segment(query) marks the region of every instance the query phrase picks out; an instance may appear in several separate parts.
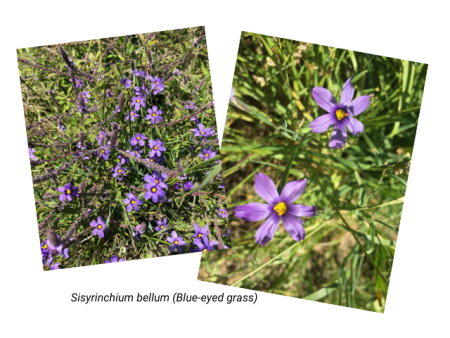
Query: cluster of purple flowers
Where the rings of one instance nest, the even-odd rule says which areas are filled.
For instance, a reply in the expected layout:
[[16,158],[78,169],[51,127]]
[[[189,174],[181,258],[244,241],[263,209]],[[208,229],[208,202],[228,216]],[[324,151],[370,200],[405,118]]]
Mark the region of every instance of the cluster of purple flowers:
[[152,199],[153,203],[161,203],[164,199],[165,193],[164,189],[168,188],[167,184],[164,181],[167,179],[168,175],[164,173],[158,175],[158,171],[153,171],[152,175],[148,175],[144,176],[144,181],[147,182],[144,186],[147,191],[144,195],[145,200]]

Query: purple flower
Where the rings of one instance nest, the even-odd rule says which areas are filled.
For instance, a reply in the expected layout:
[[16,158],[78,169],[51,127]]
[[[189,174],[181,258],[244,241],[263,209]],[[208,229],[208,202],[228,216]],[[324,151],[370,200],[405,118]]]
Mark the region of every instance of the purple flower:
[[151,124],[162,122],[163,120],[161,116],[162,115],[162,111],[160,110],[158,110],[157,106],[153,106],[150,110],[150,107],[147,111],[149,114],[144,118],[147,120],[151,120]]
[[90,226],[94,228],[92,232],[92,234],[93,236],[98,235],[99,238],[103,238],[104,237],[105,225],[105,221],[103,221],[101,216],[99,216],[96,222],[95,220],[94,220],[90,222]]
[[193,43],[194,45],[194,47],[200,47],[199,44],[198,39],[194,39]]
[[199,154],[199,157],[203,158],[205,161],[216,156],[216,152],[211,151],[211,146],[207,147],[209,148],[202,148],[202,153]]
[[[187,177],[186,173],[181,174],[183,175],[176,177],[180,180],[183,181],[187,179]],[[178,164],[180,164],[180,160],[178,160]]]
[[137,77],[139,77],[141,75],[140,70],[139,72],[136,68],[135,70],[131,70],[131,73]]
[[90,93],[89,91],[86,91],[81,93],[83,96],[85,104],[86,103],[88,102],[88,98],[90,98]]
[[194,110],[195,108],[195,102],[187,101],[186,109],[190,110],[188,109]]
[[65,131],[66,129],[66,127],[62,124],[60,124],[60,126],[59,124],[57,128],[62,131]]
[[201,229],[200,226],[198,224],[194,223],[194,228],[195,234],[190,237],[193,237],[197,239],[200,239],[207,236],[209,233],[207,224],[205,224]]
[[152,80],[152,82],[151,86],[154,91],[153,93],[154,95],[159,94],[165,89],[165,87],[162,83],[162,79],[158,77],[154,77]]
[[31,148],[29,148],[29,158],[31,158],[33,160],[37,160],[36,156],[32,153],[36,152],[36,150]]
[[[156,227],[155,228],[155,229],[157,232],[167,229],[167,218],[164,217],[162,220],[158,220],[157,222],[158,226]],[[166,231],[167,233],[167,230]]]
[[128,212],[129,212],[134,208],[135,211],[139,211],[139,209],[138,205],[142,205],[143,203],[141,200],[137,199],[136,195],[131,193],[128,193],[127,196],[128,198],[123,200],[124,205],[128,205],[126,209],[127,211]]
[[140,150],[138,146],[134,146],[133,148],[132,146],[132,151],[130,153],[134,156],[138,158],[142,158],[140,154],[144,151],[142,150]]
[[145,144],[144,140],[145,140],[148,138],[142,134],[138,133],[136,133],[132,138],[130,143],[132,144],[130,145],[135,145],[139,144],[140,146],[144,146]]
[[225,187],[223,183],[221,184],[219,184],[219,188],[224,189],[225,189]]
[[137,111],[139,110],[141,106],[144,107],[146,106],[144,98],[140,96],[136,96],[138,97],[133,97],[131,101],[131,106],[134,106],[134,110]]
[[120,155],[118,155],[118,159],[120,160],[120,164],[130,163],[128,162],[130,162],[129,157]]
[[162,165],[165,159],[165,157],[163,156],[159,157],[154,157],[146,159],[147,161],[152,162],[159,164],[161,164]]
[[109,157],[107,156],[111,153],[110,150],[102,146],[97,152],[97,156],[104,159],[104,160],[108,160]]
[[50,249],[48,243],[48,239],[45,240],[45,241],[41,243],[41,251],[42,261],[43,263],[51,256],[50,252]]
[[198,247],[199,251],[203,252],[210,251],[214,250],[214,241],[209,242],[208,238],[206,236],[201,239],[195,239],[193,243]]
[[354,90],[350,77],[343,86],[341,94],[341,101],[339,104],[330,91],[322,87],[314,87],[312,91],[312,96],[318,105],[327,112],[310,123],[311,131],[315,133],[322,133],[326,131],[334,124],[334,129],[331,135],[329,144],[330,148],[342,149],[346,143],[347,133],[347,127],[354,136],[364,131],[364,125],[354,117],[366,110],[370,104],[371,95],[359,96],[352,101]]
[[[75,84],[76,88],[80,89],[84,84],[85,83],[81,80],[75,78]],[[72,79],[69,80],[72,82]]]
[[173,252],[177,249],[178,253],[182,253],[182,252],[181,246],[185,246],[187,245],[183,238],[180,235],[179,237],[176,231],[172,231],[171,236],[172,234],[172,237],[168,237],[167,240],[168,242],[172,244],[169,248],[170,253],[171,252]]
[[195,115],[189,120],[194,121],[195,121],[197,125],[201,122],[199,121],[197,115],[199,114],[197,114]]
[[219,210],[219,214],[223,219],[224,217],[224,219],[228,217],[228,214],[226,209],[224,208],[222,209],[221,207]]
[[230,235],[230,229],[228,229],[222,236],[224,237],[228,237],[228,239],[232,239],[230,237],[231,233]]
[[145,97],[149,96],[148,95],[148,90],[145,86],[145,85],[140,86],[142,87],[136,86],[134,89],[135,91],[135,95],[138,96],[142,97],[145,101]]
[[192,182],[188,181],[187,183],[186,181],[183,185],[183,189],[185,192],[189,192],[194,186],[194,184]]
[[174,76],[179,76],[180,74],[180,72],[177,68],[173,73]]
[[112,168],[113,173],[112,177],[116,178],[120,181],[122,180],[122,176],[126,176],[126,169],[121,167],[120,163],[118,163],[117,166]]
[[156,154],[159,158],[161,155],[161,151],[166,151],[166,148],[164,147],[164,143],[158,139],[155,141],[151,139],[149,141],[150,153],[149,157],[154,157],[155,155]]
[[110,98],[114,96],[114,93],[109,89],[107,90],[106,91],[106,97]]
[[153,203],[157,203],[160,195],[161,197],[165,196],[165,192],[166,191],[162,190],[168,188],[167,184],[165,183],[161,180],[154,177],[150,175],[146,175],[145,177],[144,175],[144,181],[147,182],[144,186],[148,191],[143,195],[146,200],[151,198],[153,202]]
[[262,173],[255,174],[255,189],[259,196],[269,204],[257,203],[251,203],[235,207],[235,216],[244,220],[253,222],[265,219],[267,220],[259,227],[256,233],[256,243],[260,245],[266,245],[273,237],[281,219],[290,236],[297,241],[303,240],[305,236],[305,231],[302,225],[304,221],[299,217],[311,217],[316,215],[316,206],[307,206],[300,204],[292,204],[302,195],[307,183],[306,179],[287,183],[280,196],[274,183],[268,176]]
[[140,116],[136,111],[132,111],[128,113],[127,112],[126,120],[128,121],[130,118],[133,123],[135,120],[135,118],[139,118]]
[[60,263],[53,263],[52,258],[50,258],[49,263],[48,261],[47,265],[50,270],[56,270],[60,269],[59,267]]
[[178,191],[182,190],[181,189],[181,184],[182,183],[178,182],[174,184],[173,188]]
[[214,135],[214,130],[213,132],[212,128],[207,128],[205,129],[203,124],[199,123],[201,124],[198,124],[198,129],[193,129],[190,131],[194,132],[194,136],[208,137],[209,136]]
[[123,258],[119,260],[118,261],[118,257],[117,255],[113,255],[111,258],[111,261],[107,260],[105,260],[105,264],[110,263],[122,262],[127,261],[125,260],[127,259]]
[[126,77],[122,77],[120,81],[121,84],[125,86],[124,87],[128,89],[132,84],[131,80],[130,80]]
[[102,141],[107,139],[107,136],[102,130],[98,135],[96,139],[97,140],[99,145],[101,145],[105,143]]
[[62,203],[66,198],[69,202],[72,200],[72,197],[78,197],[78,188],[68,183],[63,187],[59,187],[58,190],[59,192],[63,192],[62,193],[59,198],[59,199]]

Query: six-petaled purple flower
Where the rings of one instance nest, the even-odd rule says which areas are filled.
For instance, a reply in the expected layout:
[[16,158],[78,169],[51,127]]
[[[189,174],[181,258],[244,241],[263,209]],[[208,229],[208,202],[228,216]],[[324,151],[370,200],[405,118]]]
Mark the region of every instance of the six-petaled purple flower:
[[181,248],[182,246],[186,246],[187,244],[182,237],[183,236],[178,236],[177,232],[176,231],[172,231],[171,236],[173,237],[169,237],[168,236],[167,241],[172,244],[169,248],[169,250],[172,254],[176,249],[178,253],[182,253],[182,249]]
[[160,110],[158,110],[157,106],[153,106],[153,107],[148,109],[147,112],[149,113],[145,118],[146,120],[150,120],[151,124],[162,122],[163,120],[161,116],[162,115],[162,111]]
[[211,151],[211,146],[210,146],[205,149],[206,148],[202,148],[202,152],[199,155],[199,157],[203,158],[205,161],[216,156],[216,152]]
[[123,200],[123,203],[128,206],[126,208],[127,212],[130,212],[133,208],[134,210],[135,211],[139,211],[139,209],[138,205],[142,205],[143,204],[142,200],[137,199],[136,195],[132,193],[128,193],[127,196],[127,198]]
[[302,194],[305,189],[307,183],[306,179],[287,183],[280,196],[273,181],[266,175],[262,173],[255,174],[255,189],[259,196],[269,204],[257,203],[251,203],[235,207],[235,216],[251,222],[267,219],[259,228],[256,233],[256,243],[260,245],[266,245],[274,236],[276,230],[281,219],[290,236],[297,241],[303,240],[305,236],[305,231],[302,225],[304,221],[299,217],[311,217],[316,215],[316,206],[307,206],[300,204],[293,204]]
[[59,199],[62,203],[66,198],[69,202],[72,201],[73,196],[74,197],[78,197],[78,188],[69,183],[64,186],[65,187],[60,187],[59,186],[58,191],[62,193],[59,198]]
[[105,225],[105,221],[103,221],[101,216],[99,216],[96,222],[95,220],[94,220],[90,222],[90,226],[94,228],[92,232],[92,234],[93,236],[98,235],[99,238],[103,238],[104,237]]
[[314,87],[312,91],[312,96],[318,105],[327,112],[310,123],[311,131],[315,133],[322,133],[326,131],[334,125],[329,144],[330,148],[342,149],[346,143],[347,135],[347,127],[354,136],[363,132],[364,128],[363,124],[354,117],[366,110],[370,104],[371,95],[359,96],[352,101],[354,90],[350,77],[344,84],[342,89],[340,102],[339,104],[330,91],[322,87]]

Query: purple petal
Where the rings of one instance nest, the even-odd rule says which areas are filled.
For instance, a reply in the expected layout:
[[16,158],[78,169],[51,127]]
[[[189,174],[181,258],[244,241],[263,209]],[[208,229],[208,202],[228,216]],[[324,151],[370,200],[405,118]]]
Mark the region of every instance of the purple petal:
[[333,148],[342,149],[344,146],[346,142],[347,134],[346,128],[344,123],[338,123],[340,124],[336,124],[334,129],[331,135],[329,146],[333,149]]
[[262,173],[257,173],[255,176],[255,189],[259,196],[268,203],[272,204],[276,203],[279,199],[279,195],[277,191],[276,187],[273,181],[266,175]]
[[63,193],[62,195],[60,195],[59,199],[62,203],[65,199],[65,195]]
[[328,130],[330,126],[334,125],[336,122],[337,118],[335,114],[333,113],[329,113],[318,117],[310,123],[310,127],[312,132],[317,133],[322,133]]
[[359,121],[355,118],[350,116],[344,120],[345,124],[351,132],[355,136],[360,133],[363,133],[364,129],[364,125]]
[[251,203],[235,207],[235,216],[244,220],[253,222],[261,220],[266,218],[274,211],[271,205],[260,203]]
[[320,107],[326,111],[333,114],[338,103],[331,93],[326,89],[322,87],[314,87],[312,91],[312,94],[313,98]]
[[132,208],[132,205],[130,204],[129,203],[126,209],[128,213],[129,212],[130,212]]
[[305,231],[302,225],[303,221],[298,217],[293,216],[287,213],[282,216],[281,216],[284,227],[285,226],[286,230],[293,239],[297,241],[303,240],[305,237]]
[[280,221],[281,217],[275,212],[273,212],[269,217],[258,229],[255,236],[256,240],[256,243],[263,246],[267,244],[273,237]]
[[367,109],[370,104],[370,100],[371,96],[369,95],[365,95],[367,96],[360,96],[356,98],[352,101],[348,107],[348,111],[350,112],[352,116],[354,116],[358,115]]
[[99,238],[103,238],[104,236],[104,235],[103,231],[99,230],[98,232],[98,236]]
[[290,204],[296,201],[302,194],[305,188],[307,183],[307,179],[303,179],[303,180],[294,181],[287,183],[283,189],[283,190],[280,197],[281,201],[282,201],[287,204]]
[[292,204],[287,206],[287,213],[292,214],[290,215],[301,217],[299,216],[306,217],[311,217],[316,215],[316,206],[307,206],[300,204]]
[[344,105],[348,106],[352,99],[354,94],[354,90],[353,86],[351,82],[352,77],[351,77],[344,83],[341,94],[341,99],[340,101],[341,105]]

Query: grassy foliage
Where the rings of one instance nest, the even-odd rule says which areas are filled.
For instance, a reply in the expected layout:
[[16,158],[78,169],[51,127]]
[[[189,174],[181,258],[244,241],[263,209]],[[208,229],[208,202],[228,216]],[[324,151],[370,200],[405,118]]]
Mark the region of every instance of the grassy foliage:
[[[241,37],[233,83],[236,99],[229,105],[222,147],[222,155],[228,206],[242,205],[251,202],[263,202],[254,189],[255,172],[262,172],[270,176],[279,187],[290,181],[308,178],[308,183],[299,203],[318,208],[316,217],[305,218],[306,239],[299,243],[293,241],[280,224],[273,240],[261,248],[255,243],[255,232],[262,222],[245,222],[229,212],[233,250],[203,254],[199,279],[229,285],[380,312],[384,310],[405,193],[427,68],[425,64],[244,32]],[[326,87],[338,100],[343,84],[350,76],[355,89],[355,97],[372,94],[371,105],[357,118],[366,126],[363,135],[354,136],[349,133],[346,146],[340,150],[331,150],[328,145],[332,128],[321,134],[312,133],[309,123],[324,113],[311,96],[312,87]]]
[[[35,150],[36,160],[31,160],[37,215],[41,244],[45,241],[50,231],[55,231],[64,248],[69,248],[69,258],[65,259],[54,251],[50,260],[64,268],[103,263],[114,255],[128,260],[168,255],[171,244],[167,241],[173,230],[188,243],[181,249],[186,252],[199,249],[193,244],[194,223],[208,226],[215,249],[224,247],[223,236],[228,227],[226,220],[218,217],[218,209],[225,206],[225,197],[220,186],[222,179],[217,137],[204,138],[194,137],[192,130],[200,123],[214,129],[216,124],[204,27],[70,43],[62,46],[45,46],[17,50],[29,147]],[[144,177],[152,174],[166,177],[165,195],[155,201],[144,197],[146,191]],[[70,182],[78,189],[79,196],[61,202],[59,189]],[[105,237],[94,236],[90,224],[100,216],[106,223]],[[127,211],[124,201],[130,192],[143,202],[138,211]],[[149,139],[162,141],[166,149],[160,156],[151,153]],[[160,123],[145,118],[154,106],[162,112]],[[141,99],[147,105],[139,108],[132,107],[132,97],[138,97],[135,88],[142,90]],[[198,156],[208,145],[217,155],[206,161]],[[135,134],[142,134],[148,139],[140,145],[133,146],[130,142]],[[158,93],[154,88],[157,76],[166,87]],[[167,225],[162,231],[156,231],[157,222],[167,218]],[[44,269],[50,266],[48,256],[43,254]],[[183,183],[193,182],[193,189],[183,189]],[[128,88],[120,81],[125,77],[131,81]],[[195,102],[195,109],[187,109],[187,101]],[[141,115],[133,121],[127,118],[131,113]],[[122,175],[112,177],[120,166]]]

